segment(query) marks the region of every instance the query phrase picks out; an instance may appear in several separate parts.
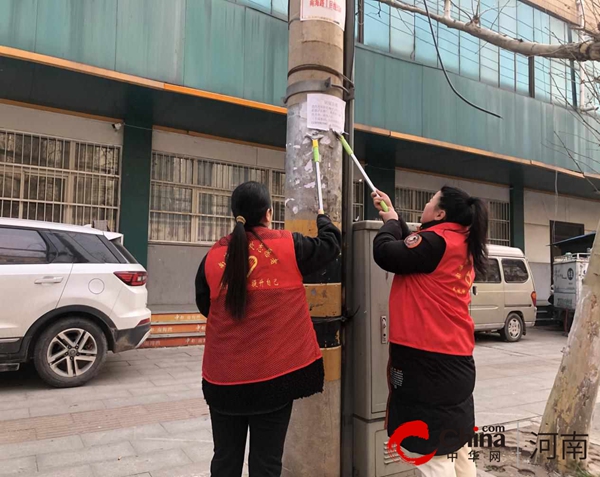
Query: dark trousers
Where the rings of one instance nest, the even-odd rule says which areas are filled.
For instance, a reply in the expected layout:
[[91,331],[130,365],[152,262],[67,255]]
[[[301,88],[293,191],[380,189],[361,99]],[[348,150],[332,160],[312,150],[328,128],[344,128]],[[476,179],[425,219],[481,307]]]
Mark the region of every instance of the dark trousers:
[[214,446],[214,455],[211,465],[211,477],[240,477],[242,473],[247,435],[249,429],[250,435],[249,470],[250,477],[280,477],[282,468],[282,459],[284,444],[292,410],[292,403],[281,409],[270,413],[238,416],[223,414],[211,409],[211,418]]

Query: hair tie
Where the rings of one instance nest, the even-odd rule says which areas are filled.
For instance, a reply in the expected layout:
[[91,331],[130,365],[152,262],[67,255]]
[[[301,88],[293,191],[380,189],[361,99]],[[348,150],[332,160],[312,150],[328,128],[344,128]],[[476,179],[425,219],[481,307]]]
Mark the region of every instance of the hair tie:
[[235,220],[237,221],[235,222],[242,223],[244,226],[246,223],[246,219],[242,216],[237,216]]

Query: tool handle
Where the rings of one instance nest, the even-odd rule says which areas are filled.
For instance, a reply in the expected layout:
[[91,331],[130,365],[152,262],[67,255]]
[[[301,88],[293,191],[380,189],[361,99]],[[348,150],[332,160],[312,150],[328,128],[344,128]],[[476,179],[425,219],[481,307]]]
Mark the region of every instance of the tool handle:
[[[384,212],[388,212],[389,210],[389,209],[386,203],[383,200],[380,203],[380,207],[381,205],[382,209]],[[379,194],[378,197],[380,197]]]
[[321,162],[317,161],[315,162],[316,170],[317,186],[317,190],[318,202],[319,210],[324,210],[323,206],[322,189],[321,179],[320,168],[320,163]]
[[320,161],[319,147],[318,140],[314,140],[312,141],[313,147],[313,159],[315,163],[321,162]]
[[[342,134],[336,133],[341,142],[343,147],[347,154],[351,157],[367,183],[373,192],[377,193],[377,190],[364,170],[355,155],[352,149]],[[384,212],[388,212],[389,209],[386,203],[382,201],[380,204]],[[380,198],[379,194],[376,195]]]
[[336,133],[346,153],[350,156],[354,155],[353,151],[348,143],[342,134]]

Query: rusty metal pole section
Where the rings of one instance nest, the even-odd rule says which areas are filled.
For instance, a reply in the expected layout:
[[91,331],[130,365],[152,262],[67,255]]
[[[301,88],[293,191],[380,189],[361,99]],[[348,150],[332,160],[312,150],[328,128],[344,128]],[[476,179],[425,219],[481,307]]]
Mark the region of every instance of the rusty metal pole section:
[[[343,131],[345,115],[346,86],[343,73],[344,57],[344,30],[346,19],[346,0],[289,0],[289,59],[288,86],[284,100],[287,108],[285,229],[316,237],[316,220],[319,199],[318,195],[314,146],[318,147],[324,212],[341,228],[342,218],[342,147],[334,131]],[[325,371],[324,393],[295,401],[284,454],[283,476],[340,477],[341,398],[341,346],[340,335],[342,316],[341,257],[323,271],[304,279],[307,298],[324,361]]]

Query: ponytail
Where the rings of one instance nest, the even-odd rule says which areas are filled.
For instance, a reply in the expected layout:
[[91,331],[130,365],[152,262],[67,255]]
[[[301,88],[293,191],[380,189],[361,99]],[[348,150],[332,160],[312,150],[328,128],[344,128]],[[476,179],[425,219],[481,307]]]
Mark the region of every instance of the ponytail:
[[487,247],[488,221],[488,211],[485,202],[479,198],[471,197],[465,192],[457,188],[445,186],[441,190],[441,194],[439,202],[439,207],[446,212],[446,221],[457,223],[461,225],[469,227],[469,234],[467,240],[468,251],[473,261],[474,268],[479,275],[485,275],[488,266]]
[[236,221],[236,224],[230,236],[225,262],[226,264],[221,282],[221,286],[226,289],[225,306],[227,310],[235,319],[239,319],[243,318],[246,308],[247,294],[246,283],[249,270],[249,260],[248,241],[243,221]]
[[254,233],[253,228],[260,225],[271,206],[271,200],[269,192],[265,185],[254,181],[249,181],[238,186],[234,191],[231,198],[232,209],[236,222],[233,230],[229,237],[225,262],[225,267],[221,282],[221,288],[226,289],[225,304],[226,311],[236,320],[241,320],[245,315],[247,300],[247,280],[250,268],[249,263],[249,244],[247,232]]
[[488,211],[485,203],[479,198],[469,198],[472,210],[472,222],[470,227],[469,236],[467,240],[468,250],[473,259],[475,271],[481,276],[485,276],[488,264],[487,249],[488,217]]

